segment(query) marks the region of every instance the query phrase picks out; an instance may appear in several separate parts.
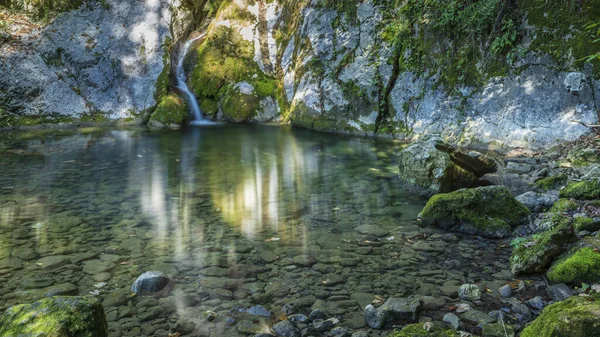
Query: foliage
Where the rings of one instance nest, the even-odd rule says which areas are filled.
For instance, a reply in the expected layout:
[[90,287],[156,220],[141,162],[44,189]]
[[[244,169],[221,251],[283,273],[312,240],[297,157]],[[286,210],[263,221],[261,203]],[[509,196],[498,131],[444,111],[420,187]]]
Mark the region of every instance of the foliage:
[[[586,30],[587,30],[593,34],[596,39],[592,41],[595,44],[600,44],[600,26],[600,22],[596,22],[590,24],[586,26]],[[591,62],[595,61],[600,60],[600,51],[595,53],[587,56],[583,59],[587,62]],[[600,45],[599,45],[598,49],[600,50]]]

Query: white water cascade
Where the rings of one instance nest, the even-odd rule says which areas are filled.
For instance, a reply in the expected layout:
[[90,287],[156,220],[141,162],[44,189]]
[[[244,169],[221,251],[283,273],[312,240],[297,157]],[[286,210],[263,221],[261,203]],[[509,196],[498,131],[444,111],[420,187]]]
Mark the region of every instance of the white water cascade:
[[186,96],[190,109],[192,116],[192,120],[190,124],[195,125],[210,124],[211,122],[203,118],[199,104],[195,96],[189,88],[186,82],[186,75],[184,69],[184,63],[185,57],[189,51],[190,48],[194,42],[204,37],[205,33],[187,41],[184,45],[182,49],[179,54],[178,59],[176,70],[176,82],[178,89],[182,91]]

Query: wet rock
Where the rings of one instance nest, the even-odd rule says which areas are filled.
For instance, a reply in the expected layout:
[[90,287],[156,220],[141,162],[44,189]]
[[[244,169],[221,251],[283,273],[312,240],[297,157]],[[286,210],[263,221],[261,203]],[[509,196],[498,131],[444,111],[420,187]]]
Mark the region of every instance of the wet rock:
[[323,320],[320,319],[313,321],[313,326],[317,332],[324,332],[329,330],[333,328],[338,322],[338,320],[334,318],[329,318],[331,319]]
[[506,237],[511,233],[512,227],[521,224],[530,213],[528,209],[513,198],[508,189],[502,186],[488,186],[470,189],[462,189],[455,192],[435,195],[428,202],[420,215],[424,223],[437,225],[442,228],[472,234],[480,235],[485,237],[498,238]]
[[148,271],[139,276],[133,284],[131,289],[134,293],[138,294],[150,293],[159,291],[165,287],[169,283],[170,279],[164,274],[158,271]]
[[45,296],[50,297],[55,296],[59,296],[76,295],[78,292],[78,288],[77,286],[70,283],[64,283],[48,288],[46,291]]
[[286,337],[300,337],[300,333],[296,328],[293,323],[288,320],[284,320],[280,322],[279,322],[272,327],[273,332],[279,336]]
[[183,334],[183,335],[188,334],[192,332],[196,329],[196,325],[194,322],[187,320],[183,319],[179,319],[175,324],[172,332],[177,332]]
[[443,316],[443,322],[447,323],[452,329],[457,330],[460,328],[461,324],[459,317],[452,313],[448,313]]
[[507,285],[504,285],[498,289],[498,293],[499,293],[501,297],[507,298],[511,296],[512,294],[512,289],[510,285],[509,284],[505,284]]
[[581,337],[587,337],[596,336],[598,331],[600,331],[600,301],[592,299],[574,296],[546,307],[538,318],[525,328],[521,333],[521,337],[558,336]]
[[371,305],[367,305],[364,311],[364,318],[366,323],[374,329],[380,329],[387,323],[404,324],[416,321],[417,313],[421,305],[420,301],[418,300],[406,298],[390,298],[382,305],[376,309]]
[[308,317],[310,321],[319,320],[323,320],[327,318],[327,315],[323,310],[319,309],[315,309],[310,312]]
[[523,320],[524,321],[530,321],[532,318],[532,314],[530,309],[527,305],[517,301],[511,303],[511,311],[516,314],[520,315],[520,316]]
[[550,230],[536,235],[535,237],[531,237],[518,243],[510,258],[511,270],[514,274],[525,273],[544,272],[548,265],[552,262],[554,258],[567,250],[566,245],[576,240],[574,231],[569,219],[563,218],[557,215],[555,222],[554,228]]
[[537,310],[542,310],[547,304],[540,295],[535,297],[527,301],[527,303],[532,309]]
[[66,265],[71,264],[70,257],[71,256],[61,255],[58,255],[54,256],[47,256],[37,260],[36,264],[46,270],[52,270],[57,269]]
[[530,191],[516,197],[516,200],[532,211],[535,212],[539,212],[544,211],[550,208],[559,198],[557,193],[538,193]]
[[481,291],[477,285],[473,284],[464,284],[459,288],[458,293],[460,298],[470,301],[475,301],[480,299],[481,297]]
[[261,305],[258,305],[251,307],[245,311],[247,313],[251,315],[263,317],[270,317],[274,314],[268,310],[263,306]]
[[548,287],[547,292],[550,297],[555,301],[562,301],[575,295],[573,291],[570,287],[565,284],[556,284]]
[[274,281],[270,283],[265,287],[265,292],[268,297],[279,298],[287,296],[290,290],[290,287],[285,283],[278,281]]
[[102,306],[98,300],[92,297],[51,297],[26,305],[20,305],[8,308],[0,318],[0,336],[7,336],[69,336],[92,337],[108,337],[108,327],[105,314]]
[[346,278],[341,275],[337,274],[329,273],[331,274],[327,274],[322,277],[322,284],[331,286],[341,284],[346,282]]
[[346,328],[342,327],[335,327],[337,328],[333,328],[329,333],[329,336],[334,337],[349,337],[350,335],[350,333]]
[[367,305],[372,304],[375,297],[373,294],[367,293],[354,293],[351,295],[351,299],[353,299],[358,305],[361,310],[365,310],[364,309]]
[[363,225],[356,227],[354,230],[361,234],[366,235],[371,235],[377,237],[383,237],[388,236],[390,232],[378,226],[372,225]]
[[309,321],[309,320],[308,316],[301,314],[295,314],[288,316],[288,318],[291,322],[295,322],[304,323]]
[[215,312],[210,310],[207,310],[202,312],[202,317],[209,322],[211,322],[215,320],[218,316],[219,315]]
[[243,320],[236,324],[236,328],[239,332],[249,334],[257,334],[262,332],[263,328],[262,326],[251,321],[247,320]]
[[275,254],[269,251],[265,251],[260,254],[260,258],[264,261],[268,263],[270,263],[276,261],[278,258],[279,257]]
[[52,278],[46,277],[33,277],[29,278],[26,278],[22,280],[21,280],[20,284],[22,288],[27,290],[30,289],[36,289],[45,288],[54,284],[54,280]]
[[399,172],[400,179],[411,188],[428,195],[449,192],[465,187],[470,187],[482,176],[486,173],[496,172],[496,164],[483,155],[475,152],[465,154],[445,143],[438,137],[430,137],[413,143],[398,154]]

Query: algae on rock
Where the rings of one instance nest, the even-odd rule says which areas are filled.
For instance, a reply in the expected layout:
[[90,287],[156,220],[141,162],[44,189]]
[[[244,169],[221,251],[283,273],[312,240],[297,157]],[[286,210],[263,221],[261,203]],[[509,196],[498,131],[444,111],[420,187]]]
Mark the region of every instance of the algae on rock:
[[420,215],[423,221],[447,229],[494,238],[502,238],[509,235],[513,227],[523,222],[530,213],[528,209],[517,201],[510,193],[506,187],[500,186],[488,186],[469,189],[463,189],[450,193],[434,195],[428,202]]
[[165,97],[162,100],[158,105],[156,109],[151,116],[149,121],[149,125],[155,127],[180,127],[186,124],[190,117],[189,112],[185,103],[181,98],[174,94],[170,94]]
[[548,271],[547,275],[550,281],[554,283],[563,283],[576,284],[587,283],[592,284],[600,282],[600,255],[593,247],[582,247],[568,254],[564,257],[556,261]]
[[0,336],[40,336],[59,337],[63,336],[92,337],[108,337],[108,328],[106,318],[102,305],[99,300],[93,297],[56,297],[46,298],[28,305],[19,305],[8,308],[0,318]]
[[560,198],[570,198],[580,200],[585,200],[600,199],[600,178],[596,178],[594,179],[584,180],[580,182],[572,182],[568,184],[565,188],[560,191]]

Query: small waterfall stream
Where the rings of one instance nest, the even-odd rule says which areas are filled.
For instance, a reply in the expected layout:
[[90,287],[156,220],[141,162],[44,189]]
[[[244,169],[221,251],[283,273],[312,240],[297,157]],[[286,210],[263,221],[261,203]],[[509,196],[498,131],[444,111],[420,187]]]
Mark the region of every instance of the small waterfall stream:
[[188,86],[186,82],[186,75],[184,69],[184,63],[185,57],[194,42],[204,37],[205,33],[187,41],[184,45],[178,56],[178,60],[176,70],[176,82],[178,89],[182,91],[186,96],[190,109],[192,117],[191,125],[196,125],[207,124],[211,123],[211,122],[203,118],[199,104],[195,96]]

